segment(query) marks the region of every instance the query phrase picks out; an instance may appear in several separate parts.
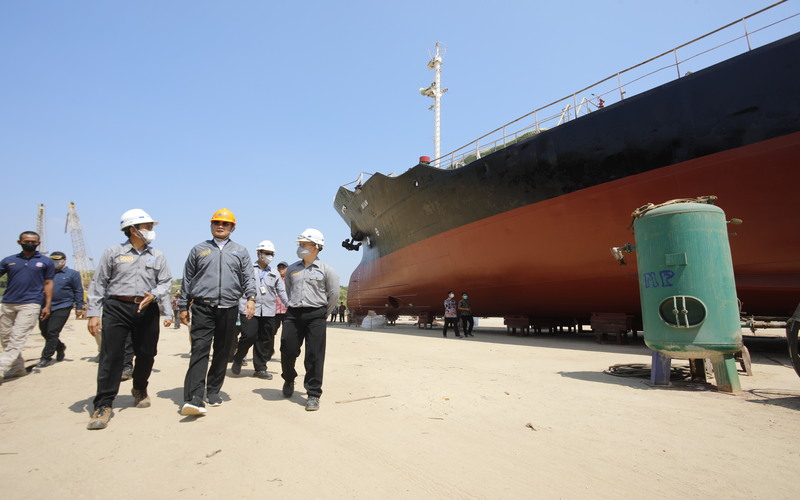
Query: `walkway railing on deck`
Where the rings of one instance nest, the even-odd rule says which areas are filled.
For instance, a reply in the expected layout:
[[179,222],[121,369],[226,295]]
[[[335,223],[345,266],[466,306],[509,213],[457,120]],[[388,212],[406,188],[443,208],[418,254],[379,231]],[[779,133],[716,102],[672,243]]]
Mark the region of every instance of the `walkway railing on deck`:
[[[757,45],[755,38],[766,30],[800,15],[796,13],[774,21],[766,19],[763,13],[787,1],[783,0],[743,18],[608,77],[563,98],[536,109],[523,116],[500,127],[459,148],[434,160],[433,165],[438,160],[448,168],[458,168],[500,149],[533,135],[601,108],[681,77],[764,44],[774,41],[774,37]],[[748,20],[760,15],[760,20],[769,23],[757,28],[748,27]]]
[[[434,166],[437,160],[448,169],[458,168],[500,149],[538,133],[620,101],[656,87],[778,39],[784,35],[776,36],[777,29],[767,34],[767,30],[798,17],[800,13],[775,15],[771,17],[765,12],[789,1],[782,0],[767,7],[636,65],[621,71],[569,95],[532,111],[431,162]],[[344,185],[361,184],[373,174],[363,172],[358,180]],[[759,27],[747,26],[756,16],[763,25]]]

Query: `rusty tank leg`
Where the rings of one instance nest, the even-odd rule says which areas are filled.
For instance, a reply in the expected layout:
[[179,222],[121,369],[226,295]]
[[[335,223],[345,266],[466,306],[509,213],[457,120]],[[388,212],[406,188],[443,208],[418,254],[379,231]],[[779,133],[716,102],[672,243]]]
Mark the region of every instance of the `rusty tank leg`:
[[727,353],[711,358],[714,371],[714,375],[717,383],[717,387],[719,391],[735,393],[741,392],[741,388],[738,374],[736,361],[732,353]]

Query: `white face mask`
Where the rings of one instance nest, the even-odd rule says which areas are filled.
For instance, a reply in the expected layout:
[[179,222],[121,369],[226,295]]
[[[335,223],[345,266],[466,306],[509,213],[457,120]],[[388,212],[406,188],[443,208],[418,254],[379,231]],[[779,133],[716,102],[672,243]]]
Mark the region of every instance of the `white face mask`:
[[275,256],[266,254],[260,254],[259,257],[259,261],[267,266],[270,262],[271,263]]
[[150,230],[138,229],[139,235],[144,241],[148,245],[152,243],[155,239],[156,238],[156,234],[154,230]]
[[298,247],[296,253],[298,257],[299,258],[304,259],[305,257],[309,255],[310,252],[311,251],[303,247],[299,246]]
[[451,292],[449,295],[449,298],[453,298],[454,296],[453,292],[452,294]]
[[62,259],[63,260],[57,261],[55,263],[55,269],[59,270],[65,267],[66,262]]

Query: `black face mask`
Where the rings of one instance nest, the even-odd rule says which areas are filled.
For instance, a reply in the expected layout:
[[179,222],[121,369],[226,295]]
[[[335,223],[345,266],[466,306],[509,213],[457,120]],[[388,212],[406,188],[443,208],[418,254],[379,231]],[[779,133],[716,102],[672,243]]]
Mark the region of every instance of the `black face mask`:
[[24,252],[31,252],[35,251],[38,246],[38,244],[34,243],[22,243],[21,246]]

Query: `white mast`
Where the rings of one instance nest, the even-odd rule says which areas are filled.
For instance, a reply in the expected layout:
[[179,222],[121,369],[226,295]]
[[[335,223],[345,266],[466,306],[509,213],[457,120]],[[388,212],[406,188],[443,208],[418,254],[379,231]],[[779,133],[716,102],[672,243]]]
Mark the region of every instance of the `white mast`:
[[419,93],[434,99],[434,103],[429,109],[434,109],[434,166],[439,167],[440,145],[440,117],[441,119],[440,103],[441,97],[448,89],[441,89],[441,69],[444,52],[440,50],[441,44],[437,41],[435,45],[436,50],[435,54],[428,63],[427,68],[435,70],[435,79],[428,88],[420,88]]

